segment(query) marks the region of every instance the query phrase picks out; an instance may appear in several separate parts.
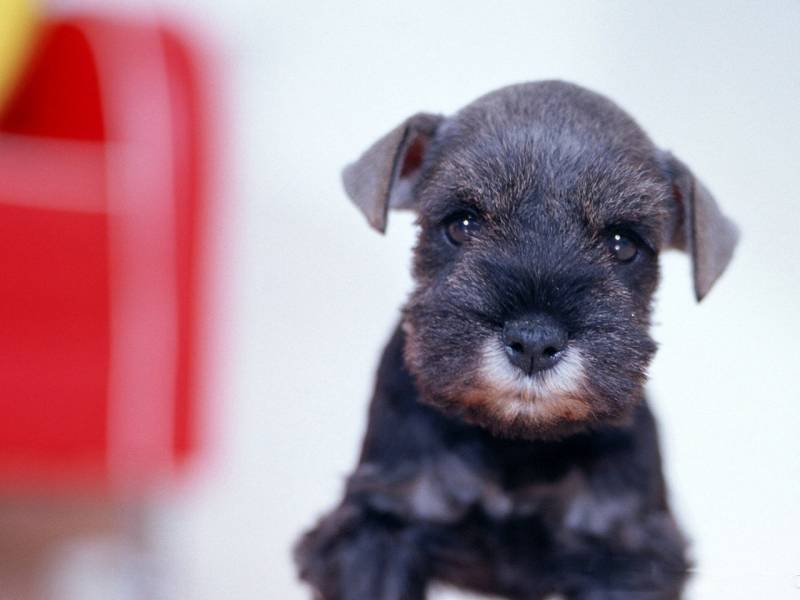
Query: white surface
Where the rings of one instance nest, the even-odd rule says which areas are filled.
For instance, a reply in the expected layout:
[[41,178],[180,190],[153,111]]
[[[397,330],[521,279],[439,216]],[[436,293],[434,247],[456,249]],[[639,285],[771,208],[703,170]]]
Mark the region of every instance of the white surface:
[[216,316],[225,333],[219,380],[214,386],[221,431],[214,468],[180,494],[161,503],[157,540],[176,577],[175,596],[196,600],[268,598],[286,600],[309,597],[296,582],[288,550],[297,534],[335,501],[358,450],[376,360],[411,283],[407,271],[414,230],[409,215],[393,215],[385,239],[370,230],[339,188],[339,168],[406,116],[419,109],[450,112],[492,88],[517,81],[558,77],[605,92],[631,112],[659,144],[672,149],[697,171],[744,232],[732,269],[701,306],[693,304],[686,257],[674,254],[665,258],[656,322],[661,349],[653,367],[651,389],[664,440],[666,466],[676,512],[693,539],[698,568],[688,597],[705,599],[800,598],[800,399],[795,378],[798,368],[798,173],[800,149],[800,2],[610,2],[518,1],[498,3],[430,2],[269,2],[174,0],[169,3],[214,25],[227,48],[232,85],[233,167],[229,175],[228,217],[219,223],[228,242],[220,249],[228,312]]

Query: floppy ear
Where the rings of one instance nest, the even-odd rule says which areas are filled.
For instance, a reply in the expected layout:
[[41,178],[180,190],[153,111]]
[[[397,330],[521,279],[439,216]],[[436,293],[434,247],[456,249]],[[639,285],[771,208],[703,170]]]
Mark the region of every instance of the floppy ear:
[[669,153],[664,153],[666,170],[671,178],[675,203],[675,216],[670,246],[690,253],[692,265],[695,295],[698,301],[702,300],[729,264],[739,237],[739,231],[736,225],[721,212],[715,200],[709,191],[684,163]]
[[427,149],[443,117],[426,113],[418,113],[408,119],[377,141],[356,161],[345,168],[342,177],[346,193],[364,214],[372,227],[383,233],[386,227],[388,208],[410,208],[413,200],[413,188],[418,180]]

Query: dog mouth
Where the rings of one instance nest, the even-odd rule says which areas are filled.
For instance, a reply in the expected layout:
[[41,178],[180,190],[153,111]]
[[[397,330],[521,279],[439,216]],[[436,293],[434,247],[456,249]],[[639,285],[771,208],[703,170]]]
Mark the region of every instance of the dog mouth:
[[489,339],[482,345],[479,377],[483,384],[500,394],[531,402],[540,401],[549,398],[580,395],[583,393],[586,378],[584,358],[578,346],[570,345],[558,352],[558,361],[549,368],[529,374],[511,364],[502,341],[495,339]]
[[464,361],[438,362],[438,368],[431,367],[436,355],[431,347],[421,347],[420,342],[426,338],[407,320],[402,327],[406,337],[405,357],[421,388],[421,398],[425,403],[436,405],[446,413],[487,429],[500,436],[525,438],[559,436],[566,432],[579,430],[605,416],[603,397],[599,397],[590,370],[590,358],[575,338],[570,339],[559,349],[557,358],[549,368],[527,369],[509,354],[508,341],[501,331],[488,332],[471,342],[472,348],[467,366]]
[[575,345],[568,346],[562,350],[558,362],[550,368],[529,375],[510,363],[503,344],[499,340],[489,339],[482,346],[476,384],[463,398],[470,413],[486,415],[491,426],[500,431],[542,431],[552,427],[569,423],[576,424],[591,420],[593,413],[587,389],[586,361],[580,349]]

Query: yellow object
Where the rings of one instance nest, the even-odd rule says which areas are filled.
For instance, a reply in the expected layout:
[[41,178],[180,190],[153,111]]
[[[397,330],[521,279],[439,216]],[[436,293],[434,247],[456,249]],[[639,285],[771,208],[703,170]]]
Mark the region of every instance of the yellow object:
[[25,0],[0,0],[0,109],[2,109],[24,68],[28,54],[32,49],[39,23],[39,14],[37,2]]

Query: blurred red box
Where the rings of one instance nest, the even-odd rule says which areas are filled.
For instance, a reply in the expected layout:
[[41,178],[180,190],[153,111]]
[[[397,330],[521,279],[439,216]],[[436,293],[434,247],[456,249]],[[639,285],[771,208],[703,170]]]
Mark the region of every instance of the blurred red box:
[[198,435],[196,379],[198,315],[201,280],[202,219],[208,203],[207,86],[198,50],[177,33],[156,24],[106,18],[73,18],[47,23],[19,88],[0,114],[0,486],[107,485],[140,487],[171,473],[196,451]]

